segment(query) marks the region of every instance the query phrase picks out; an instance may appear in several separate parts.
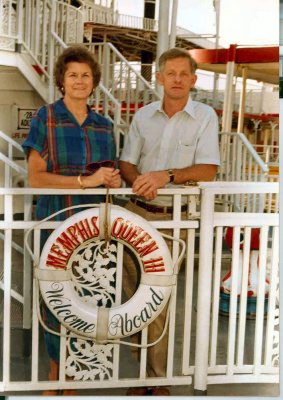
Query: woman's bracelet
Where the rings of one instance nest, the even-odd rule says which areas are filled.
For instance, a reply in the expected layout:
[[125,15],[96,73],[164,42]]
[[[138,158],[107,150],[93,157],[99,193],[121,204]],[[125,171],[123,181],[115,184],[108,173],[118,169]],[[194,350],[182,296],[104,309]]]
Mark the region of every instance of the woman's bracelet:
[[77,178],[79,184],[81,189],[85,189],[86,188],[83,184],[81,177],[81,173]]

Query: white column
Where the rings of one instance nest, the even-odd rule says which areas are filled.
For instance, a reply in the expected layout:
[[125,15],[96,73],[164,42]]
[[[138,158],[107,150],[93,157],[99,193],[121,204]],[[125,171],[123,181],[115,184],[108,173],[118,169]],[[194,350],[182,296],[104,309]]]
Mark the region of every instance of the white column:
[[157,60],[164,51],[168,50],[169,46],[169,18],[170,4],[170,0],[163,0],[159,2],[159,11],[158,26],[157,47],[156,58]]
[[178,0],[173,0],[172,9],[171,25],[171,29],[169,43],[169,48],[171,48],[175,47],[176,42],[177,24],[177,20],[178,4]]

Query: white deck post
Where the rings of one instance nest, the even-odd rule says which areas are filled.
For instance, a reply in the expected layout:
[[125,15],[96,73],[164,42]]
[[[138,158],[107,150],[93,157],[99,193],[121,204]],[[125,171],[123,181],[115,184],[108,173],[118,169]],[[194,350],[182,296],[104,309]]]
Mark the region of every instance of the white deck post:
[[202,189],[202,199],[200,229],[199,269],[198,276],[197,318],[196,327],[196,349],[195,366],[194,389],[195,394],[205,394],[207,387],[208,356],[209,348],[210,313],[211,299],[212,265],[213,253],[213,223],[214,201],[214,194],[206,189]]

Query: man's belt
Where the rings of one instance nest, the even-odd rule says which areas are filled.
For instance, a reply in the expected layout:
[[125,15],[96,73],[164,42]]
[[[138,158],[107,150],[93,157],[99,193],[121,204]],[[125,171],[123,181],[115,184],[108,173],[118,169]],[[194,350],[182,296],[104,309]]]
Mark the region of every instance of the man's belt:
[[[150,212],[155,213],[173,213],[173,207],[171,206],[158,206],[151,204],[146,203],[134,198],[131,198],[130,201],[140,207]],[[182,205],[181,208],[181,212],[187,211],[187,205]]]

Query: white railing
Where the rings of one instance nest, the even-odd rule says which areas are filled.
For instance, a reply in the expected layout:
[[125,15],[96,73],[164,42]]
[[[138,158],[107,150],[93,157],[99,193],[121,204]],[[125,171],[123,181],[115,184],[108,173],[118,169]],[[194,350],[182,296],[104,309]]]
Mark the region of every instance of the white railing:
[[[246,137],[243,133],[220,133],[220,144],[221,164],[218,171],[217,180],[226,182],[233,181],[265,182],[272,181],[269,177],[269,167],[261,158],[257,153]],[[228,207],[232,206],[235,211],[235,207],[240,211],[244,211],[244,210],[253,212],[258,211],[263,211],[266,206],[265,199],[260,194],[249,194],[245,195],[231,195],[219,196],[220,201]],[[277,213],[279,204],[278,199],[273,196],[268,202],[268,204],[273,207],[267,211],[275,210]]]
[[121,105],[117,99],[113,95],[104,85],[100,84],[96,89],[94,98],[90,102],[92,107],[98,112],[100,112],[111,120],[113,124],[113,129],[115,138],[116,148],[116,156],[119,157],[121,149],[123,144],[123,140],[122,138],[125,133],[125,123],[121,116]]
[[220,133],[220,143],[221,165],[219,173],[219,180],[224,181],[263,181],[268,172],[268,166],[260,157],[243,133],[228,133]]
[[24,161],[24,166],[20,165],[19,161],[16,161],[24,158],[24,153],[22,147],[15,141],[9,136],[4,133],[5,132],[0,131],[0,135],[1,149],[0,156],[1,166],[5,165],[3,169],[4,173],[3,175],[4,181],[3,179],[2,185],[7,188],[14,186],[14,180],[20,177],[22,180],[21,185],[24,185],[25,179],[27,172],[26,166]]
[[[18,27],[17,38],[17,43],[23,47],[22,52],[22,56],[26,58],[28,63],[36,69],[42,81],[48,88],[48,97],[47,102],[51,102],[58,98],[59,94],[53,83],[53,78],[54,62],[63,49],[74,43],[83,43],[83,14],[81,10],[74,7],[63,1],[27,0],[26,2],[18,1],[16,10],[20,23]],[[96,98],[92,101],[98,111],[101,105],[103,114],[111,119],[113,123],[117,142],[118,152],[120,147],[120,137],[125,123],[121,119],[121,106],[110,91],[111,86],[109,83],[105,88],[101,82],[96,91]],[[11,15],[6,14],[9,17],[11,21]],[[0,10],[2,5],[0,0]],[[10,3],[14,6],[14,1]]]
[[[220,144],[221,164],[218,171],[217,181],[225,181],[274,182],[278,180],[278,175],[272,173],[272,165],[267,166],[256,152],[253,147],[248,141],[245,135],[241,133],[220,133]],[[92,104],[97,111],[102,113],[112,120],[114,126],[114,130],[117,148],[117,158],[120,155],[123,144],[123,137],[127,132],[130,121],[121,115],[121,103],[101,84],[97,89]],[[265,210],[269,212],[273,211],[277,212],[279,207],[278,197],[270,194],[269,198],[265,198],[257,194],[237,196],[232,195],[218,196],[218,201],[227,209],[243,211],[244,210],[253,212]],[[24,155],[21,146],[8,136],[0,131],[0,138],[4,143],[8,143],[8,148],[6,154],[2,152],[0,156],[5,166],[5,187],[13,187],[13,170],[24,180],[27,170],[15,162],[15,149],[18,153],[17,156],[23,159]],[[130,111],[126,115],[130,116]]]
[[15,46],[18,35],[17,26],[20,22],[18,16],[17,9],[18,5],[18,1],[14,0],[4,1],[6,0],[0,0],[0,46],[6,50],[13,51],[15,50]]
[[[278,356],[279,344],[279,268],[278,256],[279,250],[279,225],[278,214],[262,213],[227,213],[216,212],[214,208],[214,198],[220,194],[271,194],[278,193],[278,185],[270,183],[239,183],[230,182],[221,184],[209,183],[202,185],[202,206],[200,220],[200,250],[198,296],[198,309],[196,353],[195,382],[196,390],[205,390],[207,384],[226,383],[275,382],[279,360]],[[223,231],[227,226],[234,227],[234,234],[231,252],[231,263],[227,269],[232,271],[232,281],[228,307],[229,319],[224,325],[219,316],[219,310],[221,278],[225,272],[225,264],[222,257],[223,247]],[[247,294],[249,271],[252,254],[250,247],[251,228],[260,228],[259,245],[256,255],[255,263],[258,271],[256,283],[257,301],[253,311],[255,315],[255,322],[251,331],[245,315],[250,304]],[[226,334],[225,342],[219,342],[219,329]],[[240,233],[245,237],[240,240]],[[266,286],[266,278],[270,282]],[[266,313],[267,319],[263,320]]]
[[126,59],[111,43],[103,43],[99,44],[87,44],[87,46],[96,56],[102,67],[102,81],[104,85],[121,105],[121,113],[123,117],[121,123],[125,134],[127,130],[131,121],[132,115],[137,111],[140,106],[145,105],[152,101],[159,100],[161,96],[151,85]]
[[122,14],[118,13],[118,11],[113,11],[112,9],[108,9],[95,4],[91,6],[84,6],[84,17],[86,22],[92,22],[102,24],[112,25],[131,28],[138,29],[143,29],[147,31],[158,31],[158,21],[153,19],[145,18],[134,16]]
[[277,145],[271,145],[257,144],[253,144],[253,146],[262,159],[265,163],[279,163],[279,146]]
[[[115,11],[111,8],[107,8],[96,4],[90,5],[86,4],[86,2],[82,2],[82,9],[84,13],[84,17],[86,22],[92,22],[100,24],[104,24],[142,30],[154,32],[158,32],[159,26],[158,20],[148,18],[133,16],[132,15],[120,14],[117,10]],[[177,37],[182,37],[188,40],[188,42],[195,43],[197,46],[205,48],[215,48],[215,45],[213,41],[206,39],[209,38],[215,38],[215,35],[200,34],[196,34],[184,28],[180,27],[176,27],[177,33]]]
[[17,49],[18,55],[25,64],[25,74],[29,75],[29,69],[37,72],[36,78],[38,78],[39,83],[33,81],[36,77],[32,76],[33,82],[30,83],[37,88],[40,83],[44,88],[49,88],[49,97],[44,100],[48,102],[53,101],[52,94],[54,92],[53,85],[53,79],[54,55],[56,51],[53,47],[59,43],[54,41],[53,35],[55,35],[64,43],[68,45],[76,43],[83,43],[83,12],[64,1],[28,0],[24,1],[4,0],[0,0],[0,37],[4,37],[0,42],[0,49],[16,51]]
[[53,31],[65,44],[83,42],[83,16],[81,11],[74,7],[64,2],[59,1],[29,0],[24,2],[21,0],[19,3],[19,15],[21,15],[22,20],[19,26],[18,35],[18,44],[23,46],[24,52],[28,54],[38,72],[42,75],[42,79],[49,85],[53,78],[52,76],[54,60],[52,56],[54,54],[52,38],[51,36]]
[[[15,283],[15,269],[24,273],[23,282],[27,287],[31,274],[31,259],[23,259],[12,251],[11,240],[16,235],[23,240],[24,233],[36,224],[32,218],[25,220],[13,220],[13,198],[43,194],[53,195],[66,194],[81,194],[81,190],[15,189],[0,189],[0,195],[5,200],[4,218],[0,223],[0,229],[4,231],[5,242],[3,254],[4,276],[2,287],[4,300],[0,310],[3,329],[3,346],[1,392],[12,392],[70,388],[85,389],[120,388],[132,386],[173,385],[193,385],[197,391],[205,391],[208,384],[245,382],[262,383],[279,383],[278,350],[278,213],[216,212],[215,196],[220,195],[255,194],[278,195],[278,184],[254,182],[202,183],[197,187],[159,190],[159,195],[174,195],[174,212],[171,220],[158,219],[150,223],[157,229],[171,229],[175,238],[179,237],[181,229],[187,231],[186,257],[178,276],[176,287],[173,291],[170,309],[167,377],[159,378],[147,378],[145,373],[147,349],[142,349],[140,362],[134,361],[126,345],[111,345],[97,349],[89,340],[87,346],[93,355],[99,350],[100,362],[90,360],[82,367],[79,355],[68,354],[64,351],[69,339],[61,338],[60,379],[48,382],[46,369],[47,359],[42,342],[42,331],[39,327],[35,301],[36,287],[25,289],[23,297],[27,305],[33,298],[30,340],[23,345],[31,348],[31,357],[26,360],[24,376],[18,373],[16,351],[20,351],[15,334],[11,335],[14,322],[14,310],[16,299],[12,297],[11,289]],[[255,320],[246,320],[248,266],[251,255],[249,241],[252,227],[260,228],[260,246],[258,252],[259,271],[257,285],[257,304]],[[233,272],[229,318],[218,315],[220,292],[220,279],[227,266],[224,262],[229,255]],[[40,229],[56,229],[61,222],[48,221],[34,228],[31,244],[36,260],[40,258],[39,245]],[[239,275],[240,230],[244,229],[243,268],[239,315],[237,320],[237,291]],[[181,198],[187,198],[192,205],[196,203],[191,199],[198,198],[201,206],[200,218],[193,205],[187,219],[181,219]],[[226,249],[223,240],[223,230],[229,226],[235,227],[232,251]],[[73,380],[66,380],[65,371],[70,362],[82,368],[79,375],[74,371]],[[196,233],[200,234],[198,288],[194,284],[197,247]],[[130,195],[132,189],[111,189],[113,195]],[[269,277],[268,305],[265,309],[265,277]],[[106,194],[105,189],[87,189],[88,194]],[[177,260],[179,244],[174,242],[172,255],[173,260]],[[122,263],[123,251],[122,245],[118,250],[117,260]],[[142,333],[143,343],[147,343],[147,327]],[[19,317],[30,311],[25,304]],[[84,351],[84,341],[78,343],[76,348]],[[93,372],[84,378],[84,369]],[[18,374],[13,374],[12,363]],[[119,298],[121,287],[116,288]],[[195,327],[197,331],[195,343],[194,335]]]

